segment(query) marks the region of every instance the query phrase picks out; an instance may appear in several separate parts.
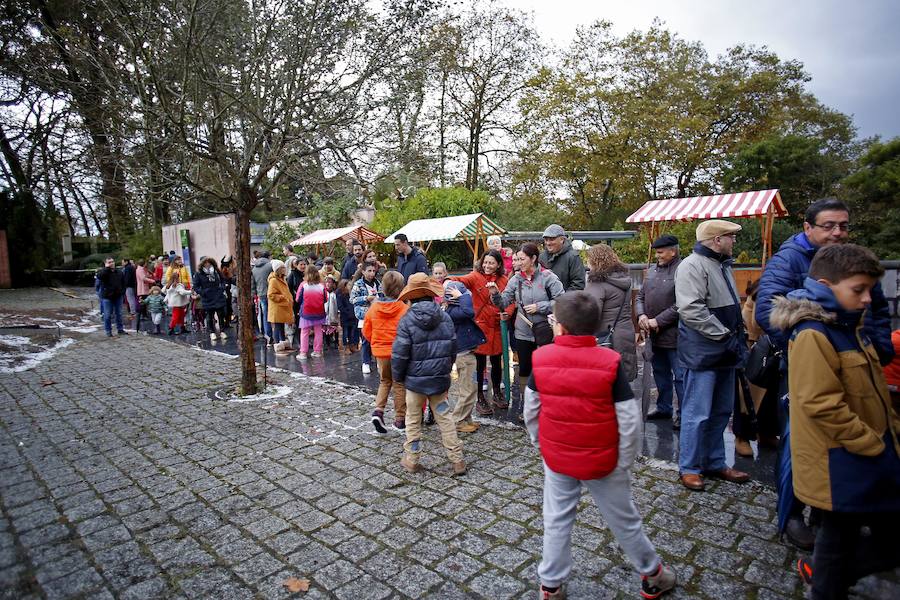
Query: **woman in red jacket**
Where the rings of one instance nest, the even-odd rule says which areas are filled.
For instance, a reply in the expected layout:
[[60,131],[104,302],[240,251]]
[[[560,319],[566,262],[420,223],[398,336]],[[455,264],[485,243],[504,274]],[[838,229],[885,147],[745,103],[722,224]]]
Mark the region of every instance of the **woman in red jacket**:
[[[500,389],[502,376],[500,355],[502,351],[501,329],[500,320],[507,320],[516,307],[512,305],[502,312],[491,302],[490,291],[485,287],[488,282],[495,282],[499,291],[505,289],[508,279],[504,272],[503,259],[497,250],[489,250],[481,257],[472,273],[454,279],[464,284],[472,292],[476,323],[483,332],[487,341],[475,350],[478,385],[478,397],[475,410],[481,415],[491,415],[494,409],[504,410],[508,408]],[[493,406],[486,400],[483,389],[484,375],[488,358],[491,364],[492,398]]]

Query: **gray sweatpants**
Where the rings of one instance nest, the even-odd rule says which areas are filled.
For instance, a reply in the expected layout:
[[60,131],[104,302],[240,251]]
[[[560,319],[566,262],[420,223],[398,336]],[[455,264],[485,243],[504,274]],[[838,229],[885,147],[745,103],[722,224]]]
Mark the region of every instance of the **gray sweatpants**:
[[571,534],[583,485],[589,490],[608,527],[612,532],[628,558],[641,575],[651,575],[656,573],[661,561],[642,528],[642,519],[632,499],[630,471],[618,468],[604,478],[582,481],[553,471],[544,463],[545,476],[543,510],[544,535],[542,560],[538,568],[538,573],[541,583],[547,587],[558,587],[565,581],[572,569]]

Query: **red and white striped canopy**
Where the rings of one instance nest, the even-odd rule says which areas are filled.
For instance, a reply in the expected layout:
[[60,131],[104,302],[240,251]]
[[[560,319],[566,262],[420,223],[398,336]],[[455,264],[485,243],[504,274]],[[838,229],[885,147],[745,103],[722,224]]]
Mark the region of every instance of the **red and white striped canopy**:
[[689,221],[695,219],[765,216],[771,207],[775,217],[785,217],[788,213],[777,189],[739,193],[685,198],[677,198],[649,201],[627,218],[626,223],[635,223],[673,221]]

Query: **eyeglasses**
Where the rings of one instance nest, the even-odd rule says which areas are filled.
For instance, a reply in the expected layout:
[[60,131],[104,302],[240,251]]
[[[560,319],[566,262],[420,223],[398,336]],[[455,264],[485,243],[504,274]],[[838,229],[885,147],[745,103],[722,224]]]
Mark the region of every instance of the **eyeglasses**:
[[850,230],[850,222],[843,222],[837,223],[831,222],[827,222],[823,224],[812,224],[813,228],[814,227],[820,228],[827,231],[834,231],[836,228],[843,232],[846,232]]

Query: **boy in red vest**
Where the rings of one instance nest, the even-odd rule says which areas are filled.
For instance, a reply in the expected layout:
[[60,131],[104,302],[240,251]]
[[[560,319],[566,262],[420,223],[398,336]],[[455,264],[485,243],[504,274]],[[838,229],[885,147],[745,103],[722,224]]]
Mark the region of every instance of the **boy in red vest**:
[[556,337],[554,343],[539,348],[533,355],[533,371],[526,388],[524,415],[531,441],[541,450],[545,473],[543,515],[544,528],[543,555],[538,571],[541,583],[539,596],[544,600],[559,600],[565,597],[564,582],[572,569],[571,534],[583,485],[590,491],[607,525],[642,578],[642,598],[657,598],[676,586],[676,573],[664,564],[643,531],[641,518],[632,499],[630,471],[641,443],[641,413],[620,363],[620,355],[611,349],[598,346],[594,335],[600,319],[599,306],[592,296],[582,291],[570,291],[556,299],[551,322]]

